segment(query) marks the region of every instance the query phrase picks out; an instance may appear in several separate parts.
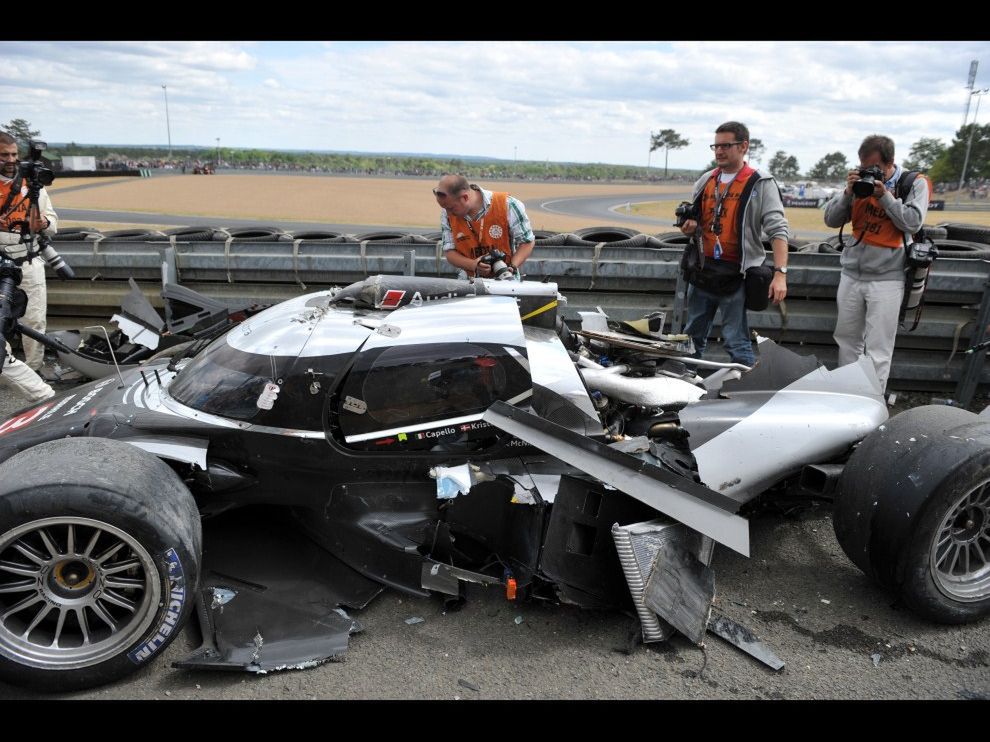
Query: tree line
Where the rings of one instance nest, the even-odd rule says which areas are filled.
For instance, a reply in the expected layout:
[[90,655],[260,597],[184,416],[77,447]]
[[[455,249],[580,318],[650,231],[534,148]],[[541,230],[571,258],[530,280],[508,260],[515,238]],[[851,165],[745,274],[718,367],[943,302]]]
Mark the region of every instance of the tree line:
[[[369,175],[437,176],[450,172],[459,172],[470,178],[553,180],[618,180],[651,181],[673,178],[687,180],[700,174],[694,169],[668,169],[670,152],[685,148],[691,142],[672,129],[662,129],[650,135],[650,154],[658,150],[665,152],[662,177],[658,168],[600,163],[571,163],[470,159],[352,153],[291,152],[249,148],[172,147],[171,152],[165,147],[79,145],[73,142],[48,149],[45,154],[51,161],[66,155],[91,155],[109,167],[131,163],[138,167],[180,167],[206,161],[228,168]],[[925,171],[933,182],[954,185],[959,182],[964,166],[967,181],[981,181],[990,178],[990,124],[982,126],[974,123],[961,127],[949,145],[936,138],[922,138],[913,144],[902,164],[906,169]],[[806,177],[817,180],[843,182],[847,171],[856,165],[839,151],[825,155],[807,171]],[[778,149],[768,160],[767,169],[779,180],[794,180],[802,176],[797,157]],[[25,149],[28,141],[41,135],[27,120],[16,118],[0,128],[15,137]],[[761,139],[750,138],[749,160],[760,164],[768,149]],[[705,170],[718,167],[713,158]]]

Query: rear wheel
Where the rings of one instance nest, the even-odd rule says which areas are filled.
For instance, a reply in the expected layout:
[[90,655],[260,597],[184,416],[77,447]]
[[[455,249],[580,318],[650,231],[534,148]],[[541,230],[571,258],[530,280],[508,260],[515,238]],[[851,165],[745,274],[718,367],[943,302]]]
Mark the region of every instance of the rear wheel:
[[201,541],[200,521],[193,498],[175,472],[160,460],[127,444],[98,439],[76,438],[49,442],[18,454],[0,465],[0,678],[10,683],[52,690],[78,689],[116,680],[137,669],[167,646],[180,630],[191,609],[198,576]]
[[899,414],[870,434],[850,457],[839,484],[833,519],[836,537],[848,557],[868,575],[897,593],[908,607],[924,617],[941,623],[962,623],[990,615],[990,422],[964,410],[928,405]]

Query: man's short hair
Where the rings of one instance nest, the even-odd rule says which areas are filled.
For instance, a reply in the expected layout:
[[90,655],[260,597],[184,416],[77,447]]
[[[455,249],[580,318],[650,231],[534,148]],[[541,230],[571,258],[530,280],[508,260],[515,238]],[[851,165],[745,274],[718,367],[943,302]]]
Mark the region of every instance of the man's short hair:
[[744,124],[734,121],[729,121],[720,125],[715,131],[716,134],[723,133],[732,133],[735,137],[737,141],[749,141],[749,130]]
[[0,132],[0,144],[5,145],[10,145],[12,144],[17,145],[17,142],[15,138],[9,134],[5,132]]
[[448,192],[451,196],[456,195],[468,189],[470,186],[469,182],[465,176],[452,174],[443,176],[443,178],[448,178]]
[[879,153],[881,160],[884,164],[889,165],[894,162],[895,152],[895,146],[893,140],[888,137],[874,134],[865,138],[859,148],[858,155],[861,161],[874,152]]

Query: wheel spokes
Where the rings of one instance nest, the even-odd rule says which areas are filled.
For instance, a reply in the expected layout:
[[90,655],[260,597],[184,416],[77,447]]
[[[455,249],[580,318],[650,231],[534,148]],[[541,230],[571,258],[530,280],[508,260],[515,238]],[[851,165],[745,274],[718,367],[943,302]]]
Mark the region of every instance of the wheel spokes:
[[22,600],[11,607],[7,611],[0,615],[0,619],[6,619],[10,616],[34,604],[43,600],[41,596],[36,593]]
[[102,568],[102,572],[106,575],[113,574],[140,566],[140,559],[133,558],[124,561],[115,563],[111,566]]
[[92,604],[91,607],[94,612],[97,616],[99,618],[110,627],[111,631],[116,632],[118,627],[117,623],[101,604],[97,601]]
[[124,589],[138,589],[142,590],[146,587],[142,580],[133,578],[120,578],[108,578],[104,580],[105,586],[109,588]]
[[75,551],[75,529],[74,525],[70,523],[67,528],[67,544],[66,551],[67,555],[74,555]]
[[30,634],[53,609],[54,611],[54,606],[44,604],[35,616],[22,634],[22,637],[26,639]]
[[39,529],[38,533],[45,546],[51,555],[52,558],[57,558],[63,556],[45,529]]
[[93,534],[83,552],[82,551],[82,556],[89,557],[97,542],[102,532],[98,529],[96,529]]
[[59,616],[57,622],[52,643],[48,646],[53,647],[58,647],[58,642],[61,636],[62,631],[64,627],[65,619],[69,612],[65,607],[59,610]]
[[105,590],[100,597],[100,599],[123,608],[131,612],[135,611],[136,605],[134,602],[127,599],[109,590]]
[[82,637],[82,645],[85,646],[90,644],[90,640],[88,623],[85,614],[85,610],[81,608],[74,609]]
[[124,542],[119,542],[99,556],[94,558],[95,563],[101,564],[113,556],[125,546]]
[[8,583],[0,584],[0,594],[22,592],[30,590],[35,590],[37,584],[35,580],[24,580]]
[[2,560],[0,560],[0,570],[22,576],[35,577],[40,573],[40,569],[35,568],[28,565],[24,565],[13,562]]
[[19,541],[13,545],[13,548],[36,564],[41,566],[47,563],[50,560],[43,554],[33,547],[23,542]]

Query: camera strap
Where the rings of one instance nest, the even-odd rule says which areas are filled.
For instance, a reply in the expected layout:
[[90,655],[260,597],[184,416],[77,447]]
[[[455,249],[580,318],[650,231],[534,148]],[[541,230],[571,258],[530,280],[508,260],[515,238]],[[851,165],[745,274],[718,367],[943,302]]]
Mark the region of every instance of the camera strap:
[[22,178],[19,173],[12,181],[11,186],[6,198],[0,208],[0,219],[5,220],[8,213],[8,210],[12,208],[11,204],[15,196],[20,193],[22,182]]

